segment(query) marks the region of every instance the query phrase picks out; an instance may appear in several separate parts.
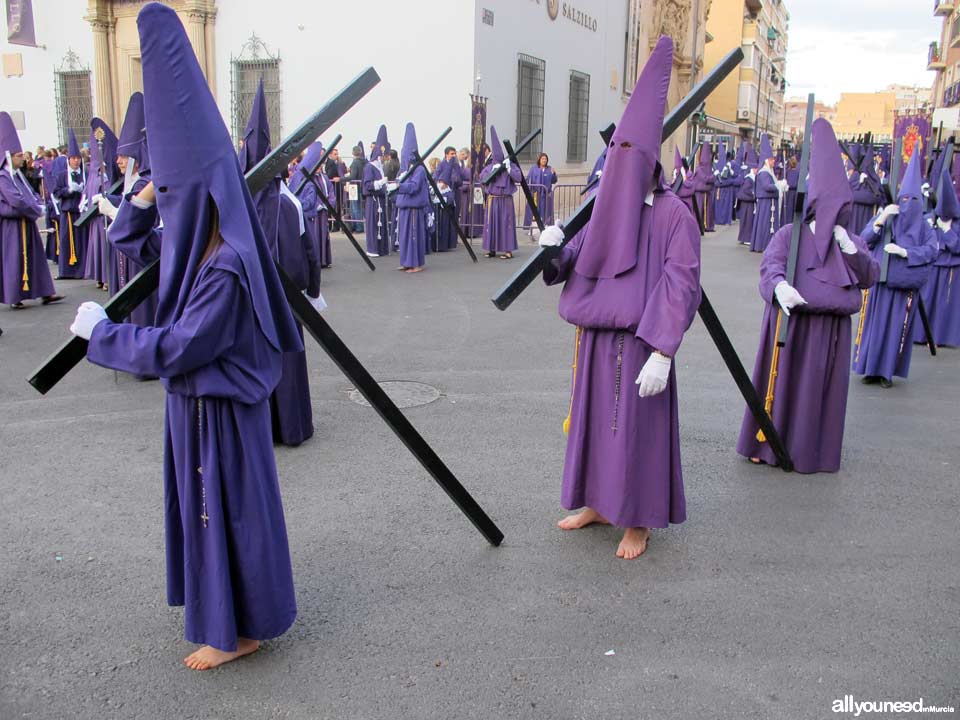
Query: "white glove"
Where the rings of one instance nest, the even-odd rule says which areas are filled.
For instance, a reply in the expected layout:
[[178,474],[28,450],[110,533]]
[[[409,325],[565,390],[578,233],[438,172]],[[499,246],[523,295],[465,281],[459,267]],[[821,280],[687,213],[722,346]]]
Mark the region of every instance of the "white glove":
[[925,197],[929,197],[930,189],[930,184],[926,182],[922,184],[921,189],[921,194]]
[[321,312],[328,307],[321,293],[317,298],[306,296],[309,301],[311,305],[317,312]]
[[103,321],[108,319],[103,307],[96,303],[88,301],[80,305],[74,320],[69,329],[71,333],[86,340],[89,340],[96,325]]
[[840,248],[843,253],[852,255],[857,253],[857,247],[850,238],[846,230],[842,226],[836,225],[833,230],[833,238],[837,241]]
[[100,214],[112,220],[115,219],[118,212],[118,209],[114,207],[110,200],[102,196],[99,199],[97,204]]
[[386,186],[389,193],[390,192],[394,192],[398,189],[399,185],[398,183],[394,182],[388,182]]
[[883,226],[889,217],[899,214],[899,207],[895,204],[890,204],[883,209],[874,223],[875,226]]
[[380,190],[386,183],[387,185],[387,180],[385,179],[379,179],[374,181],[373,185],[375,190]]
[[558,247],[563,243],[564,237],[564,232],[561,226],[556,224],[544,228],[540,235],[538,242],[540,247]]
[[653,351],[642,368],[635,382],[639,387],[639,397],[644,398],[658,394],[666,389],[672,362],[671,358]]
[[861,173],[859,177],[859,181],[861,184],[865,183],[868,177],[869,176],[865,173]]
[[800,305],[808,304],[807,302],[798,292],[795,288],[790,285],[785,280],[779,282],[775,288],[775,296],[778,303],[784,313],[788,316],[790,315],[790,310]]
[[949,232],[952,227],[952,219],[944,220],[938,217],[937,222],[938,227],[944,232]]
[[430,212],[427,217],[427,227],[429,228],[433,228],[435,223],[435,214],[432,212]]
[[90,204],[93,205],[99,204],[100,199],[104,196],[100,193],[95,193],[90,199]]
[[907,258],[908,254],[906,249],[900,246],[895,243],[889,243],[884,246],[884,251],[887,253],[897,255],[903,258]]
[[602,176],[603,171],[602,169],[598,169],[595,174],[596,177],[599,178]]
[[505,171],[509,173],[511,168],[511,164],[509,158],[508,158],[503,161],[502,165]]

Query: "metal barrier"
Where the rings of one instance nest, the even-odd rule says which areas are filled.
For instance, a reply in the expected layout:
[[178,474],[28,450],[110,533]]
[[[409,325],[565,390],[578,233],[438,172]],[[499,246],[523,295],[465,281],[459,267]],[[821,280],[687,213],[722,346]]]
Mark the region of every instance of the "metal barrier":
[[[581,194],[586,186],[582,184],[555,184],[552,191],[552,213],[545,216],[541,215],[545,225],[549,225],[561,222],[570,215],[581,203],[583,199]],[[518,186],[518,190],[514,198],[517,227],[531,233],[536,224],[531,220],[529,224],[525,223],[525,215],[527,207],[526,197]],[[536,196],[538,190],[542,191],[546,189],[544,185],[530,185],[531,193]]]

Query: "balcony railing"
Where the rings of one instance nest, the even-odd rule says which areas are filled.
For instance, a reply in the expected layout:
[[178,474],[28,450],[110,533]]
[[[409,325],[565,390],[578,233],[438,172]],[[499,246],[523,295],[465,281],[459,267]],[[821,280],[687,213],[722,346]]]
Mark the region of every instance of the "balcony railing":
[[943,107],[949,107],[958,104],[960,101],[960,82],[957,82],[952,85],[947,87],[944,91],[943,96]]
[[927,70],[937,70],[945,68],[945,63],[943,60],[942,53],[936,41],[929,44],[928,57],[928,61]]
[[950,36],[950,47],[953,48],[960,46],[960,16],[955,16],[952,22]]
[[954,10],[956,5],[955,0],[934,0],[934,14],[944,16],[951,14]]

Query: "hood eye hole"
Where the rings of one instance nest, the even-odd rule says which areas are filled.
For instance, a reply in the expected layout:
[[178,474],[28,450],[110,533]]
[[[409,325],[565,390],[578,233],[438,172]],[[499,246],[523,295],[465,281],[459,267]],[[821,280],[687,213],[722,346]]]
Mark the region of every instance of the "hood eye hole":
[[165,193],[168,191],[168,187],[166,186],[160,186],[157,188],[159,193]]
[[633,145],[629,142],[625,142],[627,141],[623,142],[619,145],[623,148],[631,148],[632,146]]

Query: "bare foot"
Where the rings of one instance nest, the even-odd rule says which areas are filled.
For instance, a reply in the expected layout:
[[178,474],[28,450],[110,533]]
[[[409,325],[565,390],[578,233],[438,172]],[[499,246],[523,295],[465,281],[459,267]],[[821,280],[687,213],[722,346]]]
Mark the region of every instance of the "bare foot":
[[580,529],[592,524],[609,524],[609,521],[596,511],[588,507],[579,512],[562,519],[557,523],[558,527],[564,530],[571,530]]
[[645,552],[651,532],[649,528],[639,527],[641,528],[626,528],[622,539],[619,545],[616,553],[617,557],[629,560],[635,559]]
[[236,652],[225,652],[209,646],[204,646],[182,660],[186,666],[192,669],[201,671],[208,670],[250,654],[256,651],[260,645],[260,641],[239,637]]

